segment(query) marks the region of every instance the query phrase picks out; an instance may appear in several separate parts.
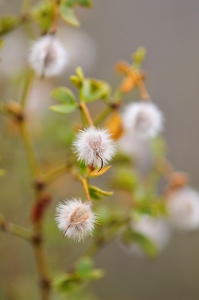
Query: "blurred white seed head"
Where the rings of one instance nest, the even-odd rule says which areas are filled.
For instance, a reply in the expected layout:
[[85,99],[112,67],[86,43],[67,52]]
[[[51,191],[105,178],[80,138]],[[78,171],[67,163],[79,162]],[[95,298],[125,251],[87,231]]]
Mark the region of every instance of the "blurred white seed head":
[[56,211],[56,215],[55,219],[57,223],[59,229],[63,231],[63,235],[73,239],[78,242],[79,242],[84,239],[88,234],[93,235],[92,234],[96,220],[96,218],[94,214],[91,209],[91,205],[87,203],[84,203],[79,199],[74,198],[70,200],[67,200],[57,205]]
[[167,201],[167,206],[169,217],[171,223],[176,229],[184,231],[188,231],[195,230],[199,228],[199,193],[189,187],[184,187],[176,191],[171,193],[168,198]]
[[132,103],[126,107],[123,113],[123,122],[125,130],[133,135],[134,135],[141,139],[147,139],[155,137],[155,136],[163,130],[163,116],[161,112],[154,103],[147,101],[149,102],[137,102]]
[[[169,224],[164,219],[159,217],[157,218],[147,215],[143,215],[138,221],[133,223],[132,226],[135,231],[140,233],[144,235],[152,241],[157,248],[157,249],[160,254],[167,245],[169,241],[171,236],[171,232]],[[130,248],[134,254],[142,256],[145,255],[143,251],[138,244],[133,244]]]
[[34,42],[30,50],[29,56],[28,60],[31,66],[38,76],[50,77],[59,75],[63,70],[66,64],[67,60],[67,53],[58,39],[54,34],[47,34],[39,39],[38,41]]
[[129,156],[133,161],[136,165],[137,169],[141,172],[147,172],[151,168],[153,161],[152,153],[149,141],[140,139],[135,136],[134,136],[128,132],[125,132],[122,137],[118,140],[117,141],[118,151],[119,151]]
[[111,136],[106,129],[97,129],[94,127],[90,127],[88,128],[83,130],[78,133],[76,139],[73,144],[75,153],[77,154],[78,158],[78,160],[83,160],[88,165],[93,165],[94,167],[98,166],[102,166],[101,167],[109,162],[115,153],[115,149],[114,144],[111,138]]

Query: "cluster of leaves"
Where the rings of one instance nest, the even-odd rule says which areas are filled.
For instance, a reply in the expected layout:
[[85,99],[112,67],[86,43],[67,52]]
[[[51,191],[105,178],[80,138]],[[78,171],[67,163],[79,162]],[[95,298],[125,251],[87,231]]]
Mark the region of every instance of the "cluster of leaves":
[[[31,9],[20,16],[12,15],[8,15],[0,19],[0,37],[10,32],[15,29],[23,23],[28,21],[29,22],[33,21],[33,22],[38,24],[39,28],[46,33],[50,28],[52,24],[53,20],[53,1],[46,0],[44,1],[40,1],[35,5]],[[85,7],[87,8],[92,6],[92,1],[88,0],[60,0],[62,1],[57,1],[58,5],[59,14],[62,19],[67,23],[72,26],[80,26],[80,22],[75,14],[74,10],[76,6]]]

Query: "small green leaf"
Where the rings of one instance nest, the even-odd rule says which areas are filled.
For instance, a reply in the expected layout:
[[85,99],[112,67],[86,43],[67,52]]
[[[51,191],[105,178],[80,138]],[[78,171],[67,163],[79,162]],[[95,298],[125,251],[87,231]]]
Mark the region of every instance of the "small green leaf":
[[74,11],[72,7],[68,6],[64,3],[62,3],[59,7],[59,9],[60,15],[65,22],[71,25],[76,27],[80,26],[80,23],[75,15]]
[[138,70],[138,68],[139,70],[146,56],[146,49],[144,47],[140,47],[132,54],[133,62],[133,67]]
[[43,31],[47,31],[50,29],[53,19],[53,8],[52,3],[48,2],[43,2],[38,4],[34,7],[30,13],[33,19],[40,27]]
[[96,200],[100,199],[102,195],[106,196],[110,196],[114,194],[113,193],[112,191],[108,192],[110,191],[105,191],[95,186],[89,186],[89,191],[91,198],[96,199]]
[[79,164],[80,174],[83,176],[85,176],[87,172],[87,167],[84,161],[81,161]]
[[75,96],[72,91],[68,88],[64,87],[59,87],[55,89],[51,92],[51,96],[62,103],[69,104],[73,106],[74,105],[76,105],[76,100]]
[[77,76],[73,75],[69,77],[71,78],[70,79],[74,86],[76,86],[78,89],[81,85],[81,82],[79,78]]
[[88,276],[89,275],[90,275],[93,265],[93,260],[89,257],[83,257],[82,259],[77,262],[76,267],[76,271],[77,275],[81,278],[84,278]]
[[104,273],[102,270],[98,269],[93,269],[93,261],[91,257],[83,257],[82,259],[77,262],[76,267],[76,271],[75,273],[80,279],[85,280],[96,280],[101,278],[104,274]]
[[133,243],[137,243],[142,249],[149,257],[154,258],[158,255],[158,250],[155,244],[147,237],[141,233],[128,229],[123,235],[123,241],[127,244]]
[[109,96],[110,92],[110,86],[105,82],[99,80],[91,79],[87,78],[89,79],[85,79],[83,83],[82,92],[85,102],[89,103],[97,100],[106,98]]
[[16,27],[20,25],[21,22],[19,18],[15,16],[9,15],[11,16],[8,16],[1,18],[0,23],[0,36],[2,36],[16,28]]
[[58,105],[50,106],[50,109],[58,113],[65,114],[71,113],[75,111],[77,107],[76,105],[69,105],[65,104],[62,104]]
[[77,77],[78,77],[81,82],[85,81],[84,80],[84,75],[83,71],[81,67],[77,67],[76,70]]
[[77,283],[75,278],[73,278],[73,274],[69,274],[65,273],[66,274],[61,274],[55,277],[52,284],[53,284],[53,287],[58,290],[63,292],[67,291],[67,292],[71,290],[75,287]]

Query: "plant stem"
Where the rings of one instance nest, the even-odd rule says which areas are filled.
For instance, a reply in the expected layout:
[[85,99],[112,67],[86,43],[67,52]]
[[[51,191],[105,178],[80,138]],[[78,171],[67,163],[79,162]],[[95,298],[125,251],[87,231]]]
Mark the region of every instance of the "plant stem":
[[105,111],[103,111],[98,115],[94,121],[94,125],[97,126],[102,123],[103,120],[110,114],[112,110],[111,107],[108,107],[103,110]]
[[34,77],[34,73],[33,71],[29,69],[27,74],[26,75],[24,87],[23,92],[21,98],[21,107],[24,108],[28,97],[28,93],[33,79]]
[[34,178],[36,178],[39,176],[40,170],[39,172],[39,167],[36,159],[32,145],[27,127],[24,121],[22,121],[19,125],[21,134],[23,139],[25,148],[27,155],[30,168],[31,171]]
[[55,180],[59,177],[65,174],[68,170],[68,168],[67,163],[59,167],[54,170],[48,172],[44,177],[44,182],[45,184],[49,184]]
[[86,117],[87,123],[88,121],[89,126],[94,126],[93,121],[91,117],[87,107],[85,103],[83,101],[79,103],[80,107],[80,108],[83,112],[85,117]]
[[27,240],[30,241],[32,241],[32,232],[23,227],[6,221],[3,215],[0,212],[0,226],[4,232],[6,232],[17,236]]
[[83,178],[81,181],[84,188],[84,190],[86,194],[88,202],[89,203],[91,203],[91,199],[88,186],[88,182],[86,178]]
[[[50,282],[49,273],[48,271],[46,259],[42,243],[41,232],[39,236],[38,234],[38,239],[39,240],[35,239],[34,248],[35,256],[40,279],[40,280],[41,300],[47,300],[49,299],[51,287]],[[38,229],[35,230],[38,231]]]

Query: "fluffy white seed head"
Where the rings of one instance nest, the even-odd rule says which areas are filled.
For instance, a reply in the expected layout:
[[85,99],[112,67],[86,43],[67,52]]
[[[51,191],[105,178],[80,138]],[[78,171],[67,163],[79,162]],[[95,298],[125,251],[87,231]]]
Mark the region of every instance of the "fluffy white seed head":
[[38,76],[50,77],[59,75],[63,70],[67,61],[67,53],[58,39],[55,35],[51,34],[47,34],[39,39],[38,41],[34,42],[30,50],[29,56],[28,60],[31,66]]
[[59,229],[63,231],[63,235],[73,239],[78,242],[85,239],[84,238],[88,235],[92,235],[92,234],[96,220],[96,218],[94,214],[91,209],[91,205],[87,203],[84,203],[79,199],[74,198],[70,200],[67,200],[57,205],[56,211],[56,215],[55,219],[57,223]]
[[[157,218],[147,215],[143,215],[138,221],[133,223],[132,226],[135,231],[140,233],[144,235],[152,241],[157,248],[158,252],[162,252],[164,248],[165,248],[169,241],[171,236],[171,232],[169,224],[162,218]],[[133,244],[130,249],[131,249],[133,253],[142,256],[145,254],[138,244]]]
[[199,193],[189,187],[184,187],[170,194],[167,202],[167,206],[169,217],[171,223],[176,229],[184,231],[188,231],[195,230],[199,228]]
[[154,103],[147,101],[149,102],[140,102],[132,103],[125,108],[123,115],[123,122],[125,130],[133,135],[137,136],[138,138],[145,139],[153,138],[154,137],[163,130],[163,116],[161,112]]
[[92,165],[95,167],[104,165],[108,163],[111,159],[115,153],[115,149],[114,144],[108,131],[104,129],[97,129],[94,127],[90,127],[88,128],[83,130],[78,133],[76,139],[73,144],[74,150],[77,155],[79,160],[86,161],[84,162],[88,165]]

